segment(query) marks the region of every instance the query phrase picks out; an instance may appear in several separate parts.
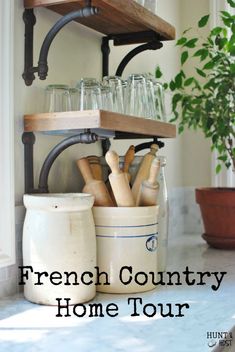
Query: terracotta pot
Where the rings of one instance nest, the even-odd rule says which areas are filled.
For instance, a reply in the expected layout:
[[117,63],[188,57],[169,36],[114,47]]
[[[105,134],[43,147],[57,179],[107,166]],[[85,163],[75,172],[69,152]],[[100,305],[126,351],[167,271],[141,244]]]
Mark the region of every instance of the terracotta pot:
[[223,249],[235,249],[235,188],[203,188],[199,189],[196,189],[196,200],[200,207],[201,212],[205,230],[205,232],[202,236],[207,242],[207,243],[213,247]]

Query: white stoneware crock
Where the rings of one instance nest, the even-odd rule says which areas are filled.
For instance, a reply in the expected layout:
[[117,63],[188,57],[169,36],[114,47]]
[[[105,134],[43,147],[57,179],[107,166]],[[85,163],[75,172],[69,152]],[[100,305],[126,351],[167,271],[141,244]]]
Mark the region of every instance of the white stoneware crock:
[[[23,230],[23,266],[32,266],[34,271],[51,273],[55,271],[61,273],[75,271],[77,274],[79,285],[52,285],[48,278],[42,278],[46,282],[42,285],[35,285],[36,279],[34,273],[29,273],[29,278],[24,286],[24,292],[25,298],[31,302],[48,305],[57,305],[56,298],[70,298],[70,304],[75,304],[85,302],[90,300],[96,295],[96,272],[94,267],[96,266],[96,243],[94,222],[91,209],[94,202],[93,196],[86,194],[36,194],[36,195],[24,195],[24,204],[27,210]],[[86,270],[93,274],[93,283],[90,285],[85,285],[79,282],[81,276]]]
[[[134,293],[147,291],[155,288],[152,282],[150,272],[153,272],[156,278],[157,270],[157,222],[158,206],[152,206],[148,207],[131,207],[127,208],[123,207],[116,208],[98,207],[93,207],[93,213],[96,227],[97,249],[97,263],[100,272],[107,272],[110,285],[104,285],[105,282],[104,277],[97,286],[97,291],[112,293]],[[146,276],[149,280],[143,285],[138,284],[133,280],[125,286],[120,278],[120,272],[124,266],[131,267],[132,273],[126,269],[122,271],[124,282],[128,281],[130,277],[134,278],[137,273],[141,272],[145,274],[138,274],[139,282],[144,281]]]

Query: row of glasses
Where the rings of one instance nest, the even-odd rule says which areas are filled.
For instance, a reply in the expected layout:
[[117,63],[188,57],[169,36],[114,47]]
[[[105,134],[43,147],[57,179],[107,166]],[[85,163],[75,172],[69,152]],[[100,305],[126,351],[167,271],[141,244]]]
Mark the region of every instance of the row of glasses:
[[100,109],[152,119],[166,120],[164,97],[164,91],[162,85],[154,79],[153,75],[147,74],[133,74],[128,77],[127,82],[116,76],[108,76],[104,78],[102,83],[93,78],[83,78],[77,83],[76,88],[70,88],[66,85],[49,85],[46,89],[46,103],[45,112],[74,111],[93,110]]

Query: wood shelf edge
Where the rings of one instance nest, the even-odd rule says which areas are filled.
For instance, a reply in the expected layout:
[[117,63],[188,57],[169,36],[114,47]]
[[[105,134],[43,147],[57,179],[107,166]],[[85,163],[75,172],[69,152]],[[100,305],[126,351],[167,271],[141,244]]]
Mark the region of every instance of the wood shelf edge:
[[[133,0],[132,1],[120,0],[93,0],[93,6],[101,7],[101,9],[110,11],[110,19],[112,18],[111,13],[112,9],[116,13],[115,17],[119,13],[125,17],[119,20],[119,25],[116,23],[114,32],[108,30],[106,22],[105,27],[97,22],[96,16],[90,19],[80,19],[77,21],[103,34],[115,34],[136,32],[151,30],[159,34],[162,38],[162,40],[171,40],[175,39],[175,27],[157,15],[151,12]],[[73,4],[77,3],[81,8],[82,0],[24,0],[24,5],[26,9],[38,7],[44,7],[61,14],[71,11]],[[118,28],[123,28],[121,27],[124,18],[124,26],[126,30],[122,30],[118,33]],[[130,30],[134,26],[135,30]],[[107,11],[105,15],[107,18]],[[62,10],[64,6],[65,10]]]
[[46,113],[27,115],[24,116],[24,132],[41,132],[80,129],[102,129],[112,131],[118,131],[124,133],[141,135],[156,136],[164,138],[176,138],[176,126],[172,124],[159,121],[157,121],[111,112],[100,110],[90,110],[86,111],[70,112]]

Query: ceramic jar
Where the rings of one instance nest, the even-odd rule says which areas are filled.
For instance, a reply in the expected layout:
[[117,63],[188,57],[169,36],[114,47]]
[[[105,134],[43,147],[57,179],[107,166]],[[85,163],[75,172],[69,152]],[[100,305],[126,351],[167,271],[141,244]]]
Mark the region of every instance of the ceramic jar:
[[[24,286],[24,292],[25,298],[31,302],[48,305],[56,305],[56,298],[60,298],[69,297],[71,305],[84,302],[91,300],[96,295],[96,274],[95,270],[96,262],[96,244],[94,222],[91,209],[94,202],[93,196],[85,194],[36,194],[36,195],[24,195],[24,204],[27,210],[23,230],[23,266],[32,266],[34,272],[46,272],[50,275],[53,271],[63,275],[64,272],[76,272],[79,285],[64,285],[62,280],[62,284],[58,285],[52,285],[48,278],[43,278],[45,283],[42,285],[35,285],[37,278],[33,273],[29,273],[29,277]],[[92,284],[86,285],[79,282],[79,279],[86,270],[93,274]]]
[[[93,207],[93,213],[96,227],[97,249],[97,263],[100,272],[107,272],[109,280],[109,285],[105,285],[100,280],[100,285],[97,286],[97,290],[101,292],[116,293],[134,293],[148,291],[156,288],[151,280],[151,271],[156,277],[157,269],[157,222],[158,206],[151,206],[149,207],[131,207],[127,208],[123,207],[110,208],[106,207]],[[122,283],[129,281],[130,277],[134,278],[139,271],[145,274],[140,274],[143,278],[146,277],[148,282],[143,285],[137,284],[134,280],[126,285]],[[131,268],[131,273],[130,269],[122,270],[123,266]],[[122,276],[122,280],[120,280],[120,273]]]
[[[158,199],[159,210],[158,215],[158,271],[163,272],[166,270],[167,264],[168,235],[169,221],[169,206],[167,186],[166,181],[165,174],[166,158],[163,156],[156,156],[159,158],[161,165],[160,171],[157,180],[160,186],[159,190]],[[133,184],[135,178],[139,168],[141,162],[143,158],[142,156],[135,156],[134,160],[130,166],[129,171],[131,175],[131,183]],[[101,166],[102,164],[104,178],[107,179],[108,177],[108,167],[106,163],[104,158],[101,158]],[[120,157],[120,168],[122,169],[124,165],[124,157]]]

